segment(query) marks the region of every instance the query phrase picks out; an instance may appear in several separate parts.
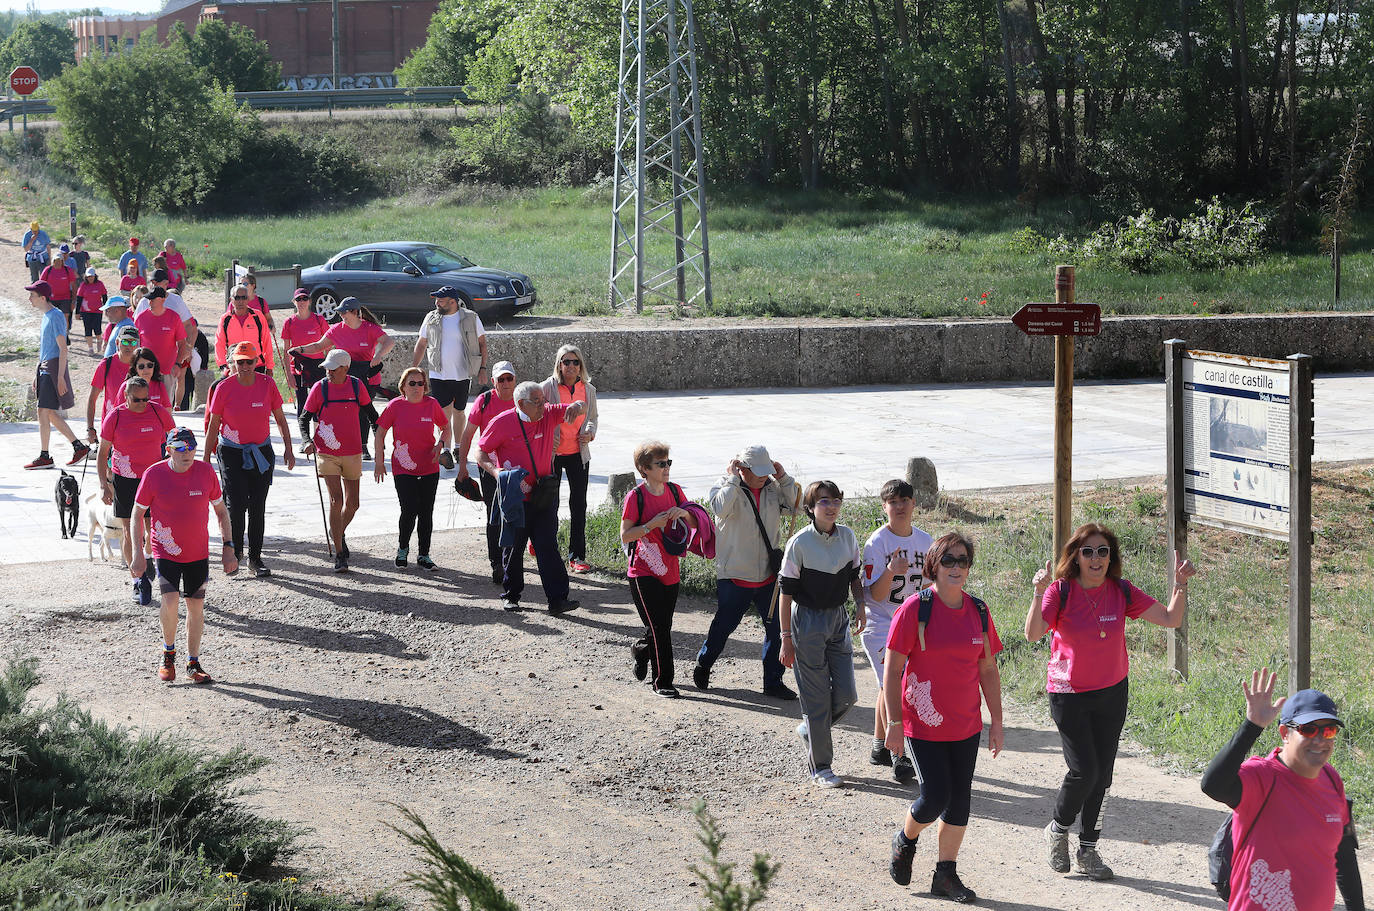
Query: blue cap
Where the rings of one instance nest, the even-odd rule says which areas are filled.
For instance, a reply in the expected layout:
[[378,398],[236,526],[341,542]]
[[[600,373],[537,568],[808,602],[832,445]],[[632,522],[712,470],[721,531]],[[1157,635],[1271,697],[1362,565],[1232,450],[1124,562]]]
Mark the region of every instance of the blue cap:
[[71,252],[71,247],[66,243],[64,243],[59,246],[59,252],[65,254]]
[[681,556],[686,553],[692,532],[691,528],[685,521],[678,519],[664,527],[661,534],[664,548],[670,555]]
[[1315,689],[1304,689],[1289,697],[1285,702],[1281,713],[1280,722],[1284,725],[1290,727],[1320,720],[1331,720],[1343,727],[1343,723],[1339,718],[1336,705],[1332,699],[1324,693]]
[[122,296],[117,295],[109,298],[101,308],[102,311],[117,307],[129,307],[127,299]]
[[431,298],[446,298],[461,299],[462,293],[458,288],[446,285],[430,293]]
[[357,298],[352,296],[349,296],[342,299],[339,303],[337,307],[338,312],[358,311],[361,310],[361,304]]
[[197,442],[194,432],[190,428],[184,427],[179,427],[168,432],[166,436],[166,442],[169,446],[174,443],[182,443],[189,444],[191,448],[196,448]]

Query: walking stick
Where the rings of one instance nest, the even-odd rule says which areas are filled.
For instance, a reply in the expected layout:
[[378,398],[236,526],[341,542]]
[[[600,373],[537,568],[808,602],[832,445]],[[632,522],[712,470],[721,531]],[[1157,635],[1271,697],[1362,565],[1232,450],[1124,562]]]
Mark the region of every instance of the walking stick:
[[[798,485],[786,535],[788,540],[792,536],[802,495],[800,485]],[[774,584],[768,616],[769,621],[773,618],[780,591],[780,573]]]
[[322,522],[326,538],[327,550],[329,556],[333,558],[335,555],[332,543],[332,537],[324,504],[320,476],[318,472],[318,464],[313,453],[309,457],[311,461],[314,472],[322,515]]

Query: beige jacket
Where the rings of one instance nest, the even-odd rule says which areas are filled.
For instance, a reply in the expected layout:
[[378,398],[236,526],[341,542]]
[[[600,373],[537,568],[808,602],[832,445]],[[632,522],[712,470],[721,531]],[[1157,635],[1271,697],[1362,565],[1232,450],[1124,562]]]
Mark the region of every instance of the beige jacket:
[[[589,383],[584,383],[586,398],[586,417],[583,427],[594,440],[597,429],[598,412],[595,387]],[[558,390],[558,381],[556,376],[550,376],[541,385],[546,403],[557,404],[561,402]],[[584,466],[588,464],[590,458],[589,441],[580,442],[580,452]],[[567,425],[559,424],[555,432],[554,451],[557,452],[561,435]]]
[[[462,343],[464,366],[470,379],[475,378],[480,371],[482,358],[475,311],[460,306],[456,312],[461,317],[459,323]],[[450,365],[442,364],[442,315],[436,310],[429,310],[422,321],[419,332],[426,341],[425,357],[428,372],[446,371]]]
[[[726,475],[710,491],[710,504],[717,526],[716,549],[716,570],[718,579],[735,579],[760,583],[769,577],[768,554],[748,500],[751,496],[739,475]],[[782,480],[770,479],[761,492],[759,510],[764,527],[769,531],[771,547],[779,544],[779,519],[781,515],[792,513],[798,490],[797,480],[784,473]]]

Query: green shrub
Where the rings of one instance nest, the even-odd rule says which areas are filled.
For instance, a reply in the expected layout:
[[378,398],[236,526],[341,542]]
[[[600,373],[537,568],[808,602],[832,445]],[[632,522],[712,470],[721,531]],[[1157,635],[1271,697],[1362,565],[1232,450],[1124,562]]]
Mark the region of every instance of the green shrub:
[[1186,264],[1194,270],[1215,270],[1251,263],[1263,253],[1266,234],[1266,220],[1255,212],[1255,203],[1247,202],[1240,210],[1227,206],[1214,196],[1208,203],[1197,202],[1203,209],[1179,222],[1176,249]]
[[207,214],[288,213],[304,209],[321,209],[348,204],[376,190],[377,177],[356,146],[329,132],[305,134],[287,130],[273,132],[258,127],[245,135],[240,153],[223,166],[214,187],[195,211]]
[[1048,250],[1050,241],[1042,234],[1033,228],[1027,226],[1014,233],[1006,244],[1007,251],[1014,254],[1025,255],[1043,254]]

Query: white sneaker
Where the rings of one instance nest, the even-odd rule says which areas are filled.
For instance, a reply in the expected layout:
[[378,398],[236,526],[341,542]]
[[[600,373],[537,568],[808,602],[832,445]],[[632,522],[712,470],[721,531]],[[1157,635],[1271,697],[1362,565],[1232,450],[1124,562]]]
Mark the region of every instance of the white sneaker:
[[812,779],[813,783],[820,787],[830,789],[839,788],[844,786],[844,780],[830,769],[820,769],[812,775]]

